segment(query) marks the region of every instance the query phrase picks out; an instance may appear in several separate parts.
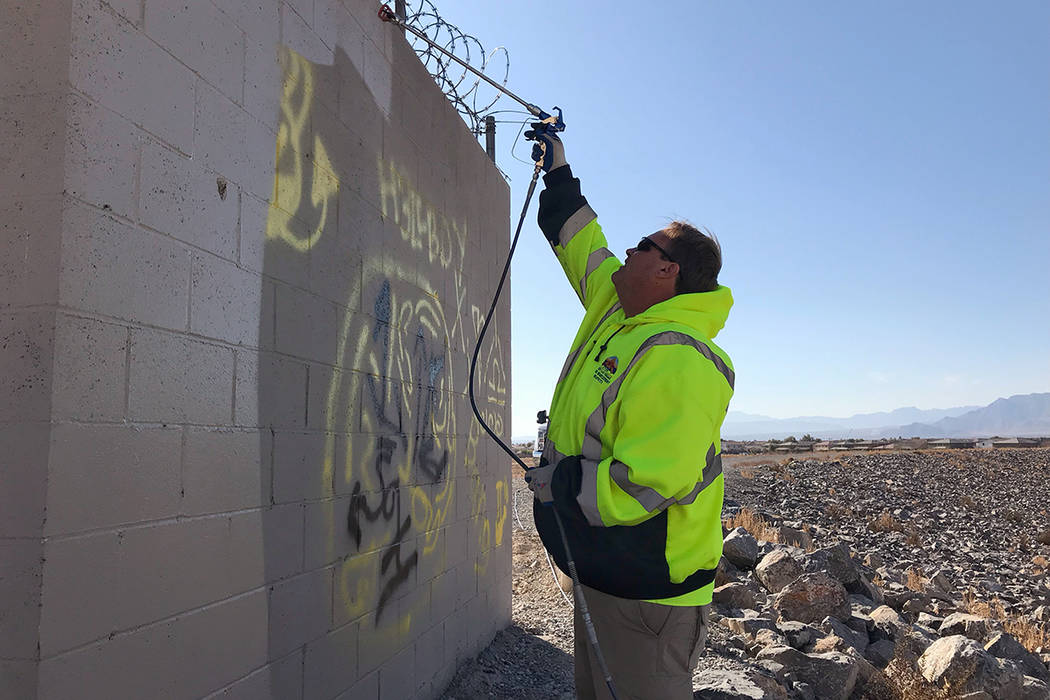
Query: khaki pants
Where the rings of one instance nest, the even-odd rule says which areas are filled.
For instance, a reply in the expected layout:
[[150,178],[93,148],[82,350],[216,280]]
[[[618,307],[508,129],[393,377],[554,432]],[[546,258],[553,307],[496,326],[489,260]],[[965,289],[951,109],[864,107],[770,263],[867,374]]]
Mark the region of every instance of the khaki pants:
[[[604,658],[610,671],[618,700],[689,700],[693,697],[692,675],[706,639],[708,616],[707,606],[668,606],[614,597],[584,586],[583,590]],[[578,700],[608,700],[612,698],[588,637],[578,604],[574,616],[575,685]]]

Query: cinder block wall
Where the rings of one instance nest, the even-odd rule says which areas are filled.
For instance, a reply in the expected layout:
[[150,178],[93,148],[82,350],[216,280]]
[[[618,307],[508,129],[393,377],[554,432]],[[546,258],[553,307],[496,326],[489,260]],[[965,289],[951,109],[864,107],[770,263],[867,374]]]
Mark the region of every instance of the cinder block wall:
[[[11,47],[0,70],[0,515],[0,697],[433,698],[510,617],[509,464],[473,419],[467,397],[469,359],[508,244],[509,192],[503,179],[395,28],[378,21],[375,2],[327,0],[200,2],[67,0],[35,4],[0,0],[0,45]],[[509,434],[509,298],[500,306],[478,369],[477,396],[496,431]]]

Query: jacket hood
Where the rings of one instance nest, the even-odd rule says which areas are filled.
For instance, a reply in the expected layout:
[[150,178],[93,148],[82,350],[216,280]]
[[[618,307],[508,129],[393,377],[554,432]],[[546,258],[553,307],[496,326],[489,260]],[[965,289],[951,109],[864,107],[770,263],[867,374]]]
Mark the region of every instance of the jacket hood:
[[683,324],[698,331],[707,338],[713,340],[724,326],[733,303],[732,293],[728,287],[721,285],[711,292],[679,294],[669,299],[654,305],[642,312],[624,320],[623,325],[634,325],[658,322],[669,322]]

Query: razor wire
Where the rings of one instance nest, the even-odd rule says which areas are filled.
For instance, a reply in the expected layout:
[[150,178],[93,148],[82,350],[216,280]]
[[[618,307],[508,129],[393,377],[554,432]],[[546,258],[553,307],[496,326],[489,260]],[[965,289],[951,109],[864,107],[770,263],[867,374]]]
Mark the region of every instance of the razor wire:
[[[431,76],[475,134],[483,134],[485,117],[503,95],[411,33],[406,31],[406,38]],[[504,86],[509,78],[509,54],[504,47],[498,47],[487,54],[479,39],[444,20],[431,0],[406,0],[404,22],[423,33],[436,44]],[[486,72],[491,67],[503,72],[502,79]],[[484,88],[490,89],[495,95],[490,99]]]

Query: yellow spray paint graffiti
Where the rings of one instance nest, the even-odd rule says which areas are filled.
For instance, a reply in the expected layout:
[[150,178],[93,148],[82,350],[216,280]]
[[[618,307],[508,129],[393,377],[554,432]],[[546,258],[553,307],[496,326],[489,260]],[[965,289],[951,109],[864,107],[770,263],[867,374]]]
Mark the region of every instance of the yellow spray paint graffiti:
[[[466,363],[481,326],[482,310],[468,302],[468,223],[434,207],[392,160],[378,158],[375,171],[381,216],[399,231],[407,259],[362,259],[360,284],[347,282],[343,316],[331,354],[334,370],[325,394],[325,448],[319,468],[325,481],[344,485],[349,500],[342,513],[333,506],[328,551],[350,550],[335,569],[335,602],[338,618],[350,620],[372,612],[377,628],[385,619],[391,634],[406,634],[419,607],[405,591],[424,582],[422,572],[440,572],[446,569],[452,526],[466,517],[475,533],[474,566],[477,573],[484,573],[493,547],[503,546],[508,502],[507,478],[481,474],[483,432],[466,405],[467,378]],[[313,120],[318,67],[293,51],[282,50],[284,76],[272,198],[267,225],[268,246],[297,255],[328,255],[325,239],[338,210],[341,176],[347,171]],[[479,362],[477,392],[487,420],[497,432],[504,432],[507,380],[499,328],[492,327],[488,337],[492,339]]]

